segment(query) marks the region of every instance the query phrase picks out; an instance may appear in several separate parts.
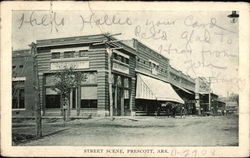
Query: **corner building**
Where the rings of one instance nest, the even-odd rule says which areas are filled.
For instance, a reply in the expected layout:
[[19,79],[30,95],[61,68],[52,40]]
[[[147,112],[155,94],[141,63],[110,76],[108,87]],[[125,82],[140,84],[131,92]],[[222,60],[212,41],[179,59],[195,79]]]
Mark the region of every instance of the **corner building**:
[[112,71],[112,90],[114,115],[118,116],[129,115],[135,110],[135,67],[136,53],[134,49],[120,42],[112,42],[115,40],[113,37],[100,34],[100,35],[83,36],[75,37],[61,38],[42,40],[37,40],[36,45],[38,68],[39,75],[40,101],[42,108],[43,115],[61,115],[60,99],[60,95],[51,88],[56,81],[55,72],[62,71],[64,67],[68,67],[73,66],[75,70],[85,74],[86,78],[76,87],[71,89],[70,98],[70,115],[73,116],[83,115],[102,116],[108,116],[110,111],[109,102],[109,69],[107,48],[111,48],[113,51],[111,59]]

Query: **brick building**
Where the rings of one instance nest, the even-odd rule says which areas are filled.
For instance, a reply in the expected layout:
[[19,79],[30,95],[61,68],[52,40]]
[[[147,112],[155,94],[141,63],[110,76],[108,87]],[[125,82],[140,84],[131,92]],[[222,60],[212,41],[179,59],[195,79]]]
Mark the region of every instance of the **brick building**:
[[33,58],[30,50],[17,50],[12,52],[12,112],[13,116],[20,115],[28,116],[32,116],[34,113],[34,103],[35,105],[34,98],[34,93],[33,81],[34,77],[33,66]]

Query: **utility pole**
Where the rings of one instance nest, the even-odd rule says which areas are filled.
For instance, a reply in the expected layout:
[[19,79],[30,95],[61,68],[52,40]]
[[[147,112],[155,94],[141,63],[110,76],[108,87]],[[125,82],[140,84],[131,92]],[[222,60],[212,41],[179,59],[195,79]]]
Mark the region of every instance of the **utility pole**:
[[200,98],[199,91],[200,87],[199,89],[200,85],[199,81],[200,83],[199,78],[198,76],[195,80],[195,96],[196,104],[195,102],[196,105],[195,106],[199,116],[200,115],[201,115]]
[[108,80],[109,84],[109,98],[110,102],[109,100],[110,106],[109,104],[110,108],[110,116],[113,121],[113,102],[112,87],[112,74],[111,70],[112,72],[112,67],[111,62],[112,52],[113,52],[111,48],[107,47],[108,59],[108,68],[109,76],[108,74],[109,82]]
[[33,72],[35,76],[34,77],[33,84],[35,92],[35,109],[36,125],[36,137],[38,138],[42,137],[42,123],[41,110],[40,99],[39,78],[38,71],[37,54],[37,49],[36,44],[32,42],[33,43],[29,46],[31,47],[31,51],[33,59]]
[[211,78],[209,76],[209,103],[208,110],[210,113],[211,107]]

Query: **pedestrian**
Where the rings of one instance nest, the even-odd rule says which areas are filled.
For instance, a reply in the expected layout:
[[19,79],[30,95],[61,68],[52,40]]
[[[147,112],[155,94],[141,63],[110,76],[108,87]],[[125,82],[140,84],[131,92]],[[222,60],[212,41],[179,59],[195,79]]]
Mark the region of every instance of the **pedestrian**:
[[172,108],[172,117],[175,118],[176,112],[176,105],[173,105]]
[[185,110],[184,106],[181,106],[181,118],[184,118],[185,116]]
[[159,106],[158,104],[157,111],[157,116],[160,116],[161,108],[160,104]]

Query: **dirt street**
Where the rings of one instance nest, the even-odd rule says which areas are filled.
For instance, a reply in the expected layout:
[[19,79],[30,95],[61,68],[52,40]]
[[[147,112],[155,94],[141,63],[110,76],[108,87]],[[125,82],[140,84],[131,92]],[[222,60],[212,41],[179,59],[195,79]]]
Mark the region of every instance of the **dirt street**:
[[[124,146],[128,145],[139,146],[152,146],[154,145],[167,146],[233,146],[238,145],[238,116],[213,116],[205,117],[189,116],[185,118],[149,117],[136,117],[132,119],[128,118],[118,118],[112,121],[108,118],[78,119],[70,121],[64,127],[61,121],[62,120],[46,121],[43,126],[43,131],[44,137],[37,140],[32,139],[34,135],[33,136],[35,130],[34,125],[28,125],[24,122],[20,123],[15,123],[13,126],[13,137],[15,145],[36,146],[36,145],[43,146],[74,146],[72,145],[81,146],[105,146],[120,145]],[[20,141],[18,137],[27,137],[26,141]],[[27,139],[31,139],[28,142]]]

